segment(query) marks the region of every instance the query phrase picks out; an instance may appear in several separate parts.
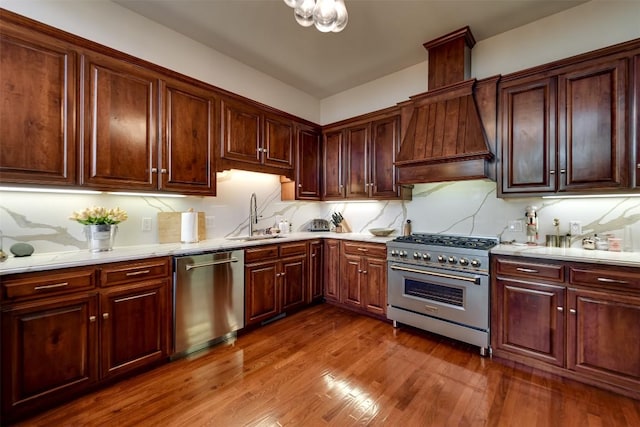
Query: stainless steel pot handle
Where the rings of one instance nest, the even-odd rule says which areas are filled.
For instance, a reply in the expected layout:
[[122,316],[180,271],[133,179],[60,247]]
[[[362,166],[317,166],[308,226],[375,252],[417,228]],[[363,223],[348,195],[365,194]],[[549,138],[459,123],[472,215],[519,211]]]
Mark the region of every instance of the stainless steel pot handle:
[[420,274],[428,275],[445,278],[456,280],[460,280],[470,282],[479,285],[479,278],[473,278],[442,273],[435,272],[415,269],[403,267],[395,265],[391,265],[390,268],[393,270],[410,272]]
[[229,258],[231,259],[213,261],[200,263],[189,264],[185,266],[186,271],[197,268],[224,264],[230,263],[234,263],[239,261],[238,258]]

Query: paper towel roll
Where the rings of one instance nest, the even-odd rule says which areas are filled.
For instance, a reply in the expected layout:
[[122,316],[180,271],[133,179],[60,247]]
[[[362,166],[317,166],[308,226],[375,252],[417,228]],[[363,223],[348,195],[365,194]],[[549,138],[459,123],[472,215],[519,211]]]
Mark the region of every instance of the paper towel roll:
[[181,243],[193,243],[198,242],[198,216],[197,212],[183,212],[181,215]]

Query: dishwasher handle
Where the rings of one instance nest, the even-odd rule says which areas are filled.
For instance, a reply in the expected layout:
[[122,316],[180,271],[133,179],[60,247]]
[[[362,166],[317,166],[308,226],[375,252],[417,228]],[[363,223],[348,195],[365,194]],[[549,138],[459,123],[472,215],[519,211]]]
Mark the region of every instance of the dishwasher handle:
[[235,263],[239,261],[238,258],[233,257],[233,258],[222,260],[218,260],[199,263],[187,264],[185,267],[186,271],[197,268],[225,264],[231,263]]

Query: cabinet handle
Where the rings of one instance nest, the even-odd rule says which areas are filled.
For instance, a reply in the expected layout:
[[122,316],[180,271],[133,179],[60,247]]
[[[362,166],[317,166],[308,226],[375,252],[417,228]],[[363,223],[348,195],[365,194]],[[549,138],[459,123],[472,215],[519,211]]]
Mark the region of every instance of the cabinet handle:
[[598,276],[597,281],[607,283],[626,284],[630,283],[628,281],[612,279],[611,278],[599,277]]
[[167,173],[167,169],[164,168],[160,170],[161,174],[165,174]]
[[302,184],[298,184],[298,188],[302,188]]
[[366,248],[357,248],[358,251],[367,252],[368,252],[368,249]]
[[150,270],[140,270],[142,271],[130,272],[126,273],[126,276],[131,277],[129,276],[134,276],[146,274],[150,273]]
[[312,254],[311,255],[312,258],[316,257],[316,254],[314,253]]
[[550,175],[554,175],[555,174],[555,170],[550,170],[549,173]]
[[281,276],[281,274],[280,273],[276,273],[276,278]]
[[96,316],[90,316],[89,318],[89,322],[92,323],[94,323],[96,320]]
[[363,274],[367,274],[367,270],[363,270],[362,272]]
[[565,169],[561,169],[560,172],[562,174],[566,173],[566,170]]
[[64,283],[60,283],[48,285],[35,286],[34,290],[43,290],[48,289],[59,288],[63,287],[68,286],[69,283],[67,282],[62,282]]
[[103,319],[107,320],[109,317],[109,313],[106,312],[102,314]]
[[637,169],[640,169],[640,163],[637,164]]
[[152,168],[151,171],[153,173],[157,173],[158,171],[158,169],[156,168]]
[[438,310],[438,308],[434,306],[425,305],[425,307],[424,305],[425,310],[433,312],[437,312]]
[[571,309],[568,311],[572,314],[576,314],[576,310],[575,309]]
[[557,307],[557,311],[562,312],[563,312],[564,308],[563,310],[563,307],[559,306]]
[[282,272],[281,275],[281,276],[285,276],[286,274],[286,272]]
[[515,269],[518,271],[528,273],[539,273],[539,271],[534,269],[524,268],[519,267]]
[[358,273],[362,273],[362,269],[361,271],[359,268]]

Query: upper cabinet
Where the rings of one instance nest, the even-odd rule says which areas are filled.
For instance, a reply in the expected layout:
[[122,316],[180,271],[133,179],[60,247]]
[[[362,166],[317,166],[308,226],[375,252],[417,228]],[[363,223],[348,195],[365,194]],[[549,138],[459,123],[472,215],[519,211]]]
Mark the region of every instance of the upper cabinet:
[[[636,113],[632,117],[632,139],[635,135],[635,140],[633,144],[635,151],[637,157],[640,152],[640,53],[633,58],[633,71],[634,99],[635,103],[632,109]],[[636,171],[631,174],[635,177],[634,188],[640,186],[640,159],[636,158],[632,165],[632,170]]]
[[0,130],[2,149],[0,153],[0,182],[5,183],[30,184],[46,184],[65,186],[76,184],[76,110],[77,54],[71,45],[42,33],[3,19],[0,29],[0,86],[2,90],[2,101],[0,105]]
[[294,151],[294,126],[292,121],[282,116],[268,112],[254,105],[234,99],[224,98],[222,102],[222,143],[220,153],[220,169],[238,168],[251,171],[292,175]]
[[628,137],[636,132],[637,122],[630,117],[630,90],[638,86],[637,77],[629,79],[629,70],[635,70],[624,47],[639,49],[631,43],[623,46],[618,53],[612,48],[604,52],[589,54],[501,78],[500,86],[501,156],[498,169],[499,195],[504,197],[528,195],[568,194],[622,190],[627,190],[633,186],[631,166],[636,167],[630,161],[633,151]]
[[321,134],[319,128],[316,128],[302,124],[296,124],[295,163],[295,181],[284,177],[281,178],[281,190],[282,200],[321,200],[322,155]]
[[397,171],[394,165],[395,157],[399,147],[400,129],[400,115],[395,111],[387,111],[326,128],[324,132],[323,161],[324,177],[323,200],[352,199],[396,199],[401,198],[406,199],[411,197],[411,187],[401,186],[397,183]]

